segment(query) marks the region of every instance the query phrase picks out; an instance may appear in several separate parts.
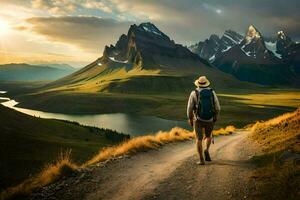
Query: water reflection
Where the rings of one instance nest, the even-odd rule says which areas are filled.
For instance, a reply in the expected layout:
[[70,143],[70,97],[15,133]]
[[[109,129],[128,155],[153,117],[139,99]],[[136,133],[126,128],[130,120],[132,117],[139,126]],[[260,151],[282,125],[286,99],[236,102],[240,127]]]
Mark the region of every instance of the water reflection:
[[185,128],[189,128],[185,122],[168,120],[163,119],[155,117],[135,115],[135,114],[116,113],[114,114],[104,114],[82,115],[74,115],[54,113],[44,112],[36,110],[21,108],[15,106],[19,103],[14,100],[7,99],[5,99],[10,101],[7,101],[1,104],[5,106],[12,108],[18,111],[32,116],[44,118],[59,119],[78,122],[79,123],[85,125],[93,126],[101,128],[106,128],[129,134],[132,136],[145,135],[143,134],[155,133],[160,130],[168,130],[176,126],[179,126]]

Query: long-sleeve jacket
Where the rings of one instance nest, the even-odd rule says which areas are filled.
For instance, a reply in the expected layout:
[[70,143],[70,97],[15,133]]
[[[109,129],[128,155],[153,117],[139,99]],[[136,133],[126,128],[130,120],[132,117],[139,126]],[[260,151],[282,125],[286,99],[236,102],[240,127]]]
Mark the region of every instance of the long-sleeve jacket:
[[[189,98],[187,106],[187,115],[188,119],[195,119],[198,117],[193,113],[195,113],[195,109],[198,104],[197,100],[197,96],[195,91],[192,91]],[[218,98],[215,92],[213,90],[214,100],[215,110],[217,115],[219,115],[221,109],[220,106]],[[199,101],[200,97],[200,92],[203,88],[198,88],[196,89],[199,95],[198,98]],[[199,120],[204,121],[210,122],[213,121],[213,118],[212,118],[208,120],[199,119]],[[204,88],[206,89],[210,89],[211,88]]]

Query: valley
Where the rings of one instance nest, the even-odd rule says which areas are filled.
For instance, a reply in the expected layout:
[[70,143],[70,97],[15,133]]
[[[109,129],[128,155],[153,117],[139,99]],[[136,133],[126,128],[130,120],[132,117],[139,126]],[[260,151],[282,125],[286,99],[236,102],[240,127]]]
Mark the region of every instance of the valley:
[[[24,93],[20,94],[18,87],[24,87],[24,85],[20,86],[16,83],[12,87],[8,84],[0,83],[0,88],[10,89],[6,96],[15,99],[18,103],[17,107],[30,109],[53,113],[58,113],[78,116],[83,115],[89,115],[93,116],[103,114],[123,113],[135,116],[152,116],[168,120],[172,120],[176,125],[177,121],[182,126],[186,125],[186,106],[188,97],[193,87],[191,83],[191,90],[184,93],[175,92],[166,94],[161,93],[155,94],[139,94],[104,92],[94,93],[72,92],[48,92],[40,94],[31,93],[36,86],[31,87],[27,84],[28,94]],[[300,89],[280,89],[265,86],[255,90],[247,89],[216,90],[219,97],[222,109],[220,119],[215,126],[222,127],[232,124],[238,127],[242,127],[250,123],[254,123],[255,121],[267,119],[295,109],[300,103]],[[64,102],[62,105],[60,102]]]
[[[252,67],[247,65],[255,63],[266,64],[277,61],[272,51],[267,49],[261,33],[253,26],[249,26],[245,37],[233,31],[226,31],[221,40],[216,36],[210,37],[212,41],[217,41],[218,52],[210,52],[210,57],[213,53],[216,58],[222,57],[231,58],[225,54],[244,44],[246,50],[258,52],[256,56],[252,55],[248,58],[244,51],[238,50],[240,59],[247,57],[247,62],[243,63],[243,67],[249,66],[252,72],[244,75],[253,79],[262,79],[268,81],[263,83],[242,78],[222,69],[208,58],[208,61],[196,54],[191,52],[188,48],[176,43],[168,36],[151,23],[147,22],[138,25],[134,24],[129,27],[127,34],[122,34],[114,45],[105,46],[102,56],[98,58],[83,68],[69,75],[54,81],[21,85],[17,82],[0,82],[0,88],[8,92],[9,97],[19,102],[18,107],[54,113],[82,115],[122,113],[143,116],[153,116],[169,120],[186,121],[186,105],[190,92],[195,89],[193,81],[201,75],[206,75],[211,82],[211,86],[219,96],[222,109],[222,114],[217,126],[221,127],[231,124],[240,127],[253,122],[269,118],[294,109],[299,105],[299,90],[295,73],[292,77],[288,76],[280,69],[274,66],[262,67]],[[265,48],[266,59],[262,63],[257,56]],[[210,50],[212,42],[208,39],[201,52]],[[279,35],[278,43],[290,40],[287,36]],[[279,81],[281,75],[293,83],[283,83]],[[279,79],[274,82],[267,82],[275,77]],[[287,73],[290,73],[290,68],[286,67]],[[203,47],[199,43],[197,48]]]
[[[151,22],[130,25],[126,34],[121,34],[116,43],[105,46],[101,56],[93,59],[89,64],[77,70],[65,64],[31,65],[23,63],[0,65],[0,95],[1,159],[6,161],[0,164],[1,178],[0,187],[5,188],[17,185],[0,194],[6,196],[33,193],[32,199],[48,198],[62,188],[63,193],[57,192],[58,197],[68,198],[71,190],[76,198],[84,196],[88,199],[97,199],[101,197],[117,199],[124,193],[124,199],[138,198],[151,199],[157,197],[165,200],[164,194],[174,198],[180,194],[184,200],[191,195],[195,200],[197,195],[206,198],[210,197],[210,191],[217,195],[215,199],[222,199],[225,195],[239,199],[247,197],[251,191],[238,185],[240,181],[253,189],[247,176],[254,173],[255,161],[251,160],[258,153],[250,149],[254,143],[267,139],[257,136],[262,133],[256,127],[262,127],[264,134],[268,134],[269,122],[260,122],[294,110],[300,106],[299,43],[293,41],[286,33],[279,31],[276,38],[267,38],[251,24],[243,35],[228,29],[221,38],[213,33],[210,38],[189,47],[177,43]],[[190,163],[196,162],[194,147],[191,142],[183,142],[193,138],[192,128],[187,123],[186,108],[189,95],[195,88],[194,81],[200,76],[206,76],[219,99],[221,106],[221,114],[214,128],[227,137],[219,137],[212,154],[218,161],[204,167],[205,173]],[[187,194],[175,193],[187,185],[176,177],[182,177],[188,181],[196,177],[205,177],[211,185],[207,192],[200,191],[196,183],[190,187]],[[297,135],[281,120],[276,126],[293,133],[288,139],[294,141]],[[292,114],[291,124],[298,129],[299,110]],[[68,156],[62,159],[56,157],[72,150],[72,159]],[[278,131],[275,141],[283,139],[283,132]],[[132,191],[126,183],[131,183],[139,192]],[[158,148],[164,145],[179,141],[183,143]],[[210,177],[210,170],[216,170],[216,177]],[[144,153],[130,159],[132,155],[141,151]],[[98,187],[107,185],[111,186],[104,189]],[[170,181],[178,184],[169,186]],[[160,149],[156,151],[145,152],[152,149]],[[169,168],[168,174],[162,172]],[[235,186],[241,192],[237,194]],[[145,172],[139,177],[144,168]],[[58,183],[64,185],[56,187]],[[165,161],[170,157],[170,162]]]

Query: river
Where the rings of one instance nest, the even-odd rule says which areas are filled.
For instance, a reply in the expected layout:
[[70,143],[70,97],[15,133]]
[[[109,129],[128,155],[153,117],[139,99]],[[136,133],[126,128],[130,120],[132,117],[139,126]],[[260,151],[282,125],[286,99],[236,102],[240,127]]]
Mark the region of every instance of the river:
[[[132,136],[137,136],[156,133],[161,130],[166,131],[176,126],[185,128],[189,128],[186,122],[170,120],[168,120],[152,116],[143,116],[135,114],[118,113],[110,114],[98,114],[80,115],[76,115],[56,113],[45,112],[36,110],[17,107],[18,103],[14,100],[7,97],[0,97],[0,100],[4,101],[2,105],[13,109],[26,114],[37,117],[51,119],[58,119],[72,121],[77,122],[83,125],[95,126],[95,127],[111,129],[120,132],[128,134]],[[0,91],[0,94],[6,94],[6,91]]]

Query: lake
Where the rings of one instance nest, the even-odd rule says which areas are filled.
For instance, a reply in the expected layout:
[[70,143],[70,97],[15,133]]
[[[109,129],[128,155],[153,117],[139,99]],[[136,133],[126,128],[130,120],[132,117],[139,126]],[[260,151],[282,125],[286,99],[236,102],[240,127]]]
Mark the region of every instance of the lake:
[[[137,136],[156,133],[161,130],[166,131],[176,126],[188,129],[189,128],[187,122],[168,120],[156,117],[150,116],[142,116],[134,114],[119,113],[109,114],[99,114],[79,115],[75,115],[55,113],[45,112],[36,110],[21,108],[17,107],[18,102],[7,97],[0,97],[1,100],[8,100],[1,104],[7,107],[12,108],[18,111],[32,116],[50,119],[58,119],[72,121],[77,122],[83,125],[95,126],[95,127],[111,129],[120,132],[128,134],[132,136]],[[0,91],[0,94],[5,94],[7,91]]]

